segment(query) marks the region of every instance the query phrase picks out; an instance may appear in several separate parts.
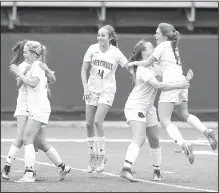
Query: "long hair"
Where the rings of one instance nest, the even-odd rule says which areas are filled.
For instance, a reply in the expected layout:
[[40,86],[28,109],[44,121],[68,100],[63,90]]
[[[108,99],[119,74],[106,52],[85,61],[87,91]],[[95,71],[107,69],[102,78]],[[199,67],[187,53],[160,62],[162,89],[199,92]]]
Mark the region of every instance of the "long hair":
[[117,36],[114,28],[110,25],[106,25],[101,28],[105,28],[108,32],[109,36],[109,38],[111,38],[110,42],[113,46],[118,47]]
[[[141,39],[136,45],[135,44],[134,50],[132,54],[129,58],[128,61],[130,62],[137,61],[141,61],[142,59],[142,52],[145,51],[146,47],[145,49],[145,44],[147,43],[146,38]],[[134,71],[134,75],[132,77],[132,84],[133,88],[135,86],[136,76],[137,66],[133,66]]]
[[180,61],[179,61],[180,59],[178,55],[176,53],[177,50],[179,52],[178,46],[179,42],[179,35],[180,37],[179,33],[171,24],[167,23],[160,23],[158,26],[158,27],[160,30],[162,34],[162,35],[166,36],[169,41],[171,41],[171,43],[172,49],[178,65],[182,65]]
[[13,64],[19,65],[20,63],[24,61],[23,53],[24,45],[29,41],[25,39],[25,40],[19,42],[15,45],[12,48],[12,55],[10,61],[10,65]]

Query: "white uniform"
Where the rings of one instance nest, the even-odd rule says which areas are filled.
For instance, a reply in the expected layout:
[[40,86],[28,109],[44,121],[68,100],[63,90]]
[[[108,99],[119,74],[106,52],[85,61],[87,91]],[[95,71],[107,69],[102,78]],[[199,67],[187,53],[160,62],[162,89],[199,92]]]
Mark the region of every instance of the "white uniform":
[[[165,82],[172,82],[181,81],[185,80],[185,76],[183,75],[182,66],[178,64],[180,64],[180,57],[177,65],[177,60],[172,49],[171,42],[172,41],[166,41],[157,45],[152,54],[157,60],[160,66],[161,66],[162,76],[162,81]],[[183,100],[188,102],[188,89],[174,89],[176,90],[165,91],[161,91],[159,102],[172,102],[176,104],[176,105],[180,104]],[[179,53],[177,49],[176,54],[179,58]]]
[[137,121],[146,122],[146,126],[149,127],[153,126],[158,125],[158,121],[157,116],[156,109],[154,106],[154,101],[157,93],[157,89],[156,89],[149,84],[147,83],[150,79],[155,77],[155,75],[152,71],[151,69],[138,66],[136,73],[136,83],[126,102],[124,111],[127,121],[127,123],[132,120]]
[[112,45],[111,44],[109,48],[104,54],[101,50],[98,43],[90,46],[87,51],[84,57],[83,62],[91,62],[91,66],[90,75],[88,81],[88,87],[91,92],[91,101],[86,101],[86,104],[97,106],[99,102],[100,103],[103,103],[112,106],[112,105],[116,91],[116,83],[115,74],[118,64],[120,64],[123,68],[128,61],[127,59],[119,49]]
[[[16,109],[14,115],[14,117],[16,117],[20,115],[28,116],[27,101],[27,87],[24,83],[18,90],[18,94],[17,101]],[[28,65],[30,65],[25,61],[21,63],[18,67],[20,71],[21,72],[23,73]]]
[[40,80],[37,86],[34,88],[27,86],[27,94],[28,92],[27,98],[27,102],[29,114],[29,118],[30,118],[43,123],[46,124],[48,124],[49,117],[51,112],[51,109],[50,102],[47,95],[48,94],[47,89],[47,78],[45,75],[45,71],[41,69],[39,65],[39,61],[35,61],[32,65],[29,75],[31,77],[38,77]]

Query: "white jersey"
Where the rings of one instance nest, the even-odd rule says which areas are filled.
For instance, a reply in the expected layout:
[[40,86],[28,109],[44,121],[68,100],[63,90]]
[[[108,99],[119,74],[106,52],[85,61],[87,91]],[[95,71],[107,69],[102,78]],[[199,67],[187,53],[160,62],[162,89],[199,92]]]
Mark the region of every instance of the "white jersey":
[[148,81],[156,76],[152,70],[151,69],[139,66],[138,67],[136,73],[136,82],[134,87],[128,98],[125,109],[131,109],[135,108],[144,112],[146,112],[153,107],[155,98],[157,93],[157,89],[156,89],[148,83]]
[[185,78],[183,74],[181,63],[178,50],[177,48],[175,52],[176,56],[174,54],[173,49],[172,51],[171,41],[164,41],[157,45],[152,54],[153,57],[155,57],[161,67],[162,75],[162,81],[164,82],[173,81],[177,81],[184,80]]
[[38,77],[40,80],[37,86],[33,88],[29,86],[27,86],[27,90],[28,94],[27,99],[28,106],[28,110],[36,112],[36,113],[51,112],[50,102],[47,95],[47,78],[45,75],[45,71],[40,68],[39,61],[35,61],[32,65],[29,73],[28,76],[33,77]]
[[84,57],[83,62],[91,62],[91,66],[90,75],[88,80],[88,84],[89,90],[97,93],[106,92],[116,92],[116,85],[115,74],[118,64],[120,64],[123,68],[128,61],[127,59],[120,50],[116,47],[110,44],[110,47],[104,54],[101,50],[98,43],[90,46],[87,51]]
[[[23,85],[18,89],[18,98],[19,96],[20,95],[27,95],[27,88],[25,84],[21,84]],[[24,72],[26,68],[29,64],[25,61],[24,61],[20,64],[19,64],[18,68],[21,73],[25,73]]]

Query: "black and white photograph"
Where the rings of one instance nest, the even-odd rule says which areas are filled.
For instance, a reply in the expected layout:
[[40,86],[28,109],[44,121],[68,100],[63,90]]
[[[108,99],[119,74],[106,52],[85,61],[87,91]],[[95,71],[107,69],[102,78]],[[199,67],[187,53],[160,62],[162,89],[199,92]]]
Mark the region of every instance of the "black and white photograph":
[[160,1],[144,0],[71,0],[67,1],[47,0],[43,1],[27,0],[2,0],[1,5],[1,192],[218,192],[218,1],[190,0]]

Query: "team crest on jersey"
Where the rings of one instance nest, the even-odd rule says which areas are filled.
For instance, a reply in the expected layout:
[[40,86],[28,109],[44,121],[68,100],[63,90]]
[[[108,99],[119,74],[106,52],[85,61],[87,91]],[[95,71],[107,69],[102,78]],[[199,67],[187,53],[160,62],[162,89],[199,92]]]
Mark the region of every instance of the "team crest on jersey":
[[142,112],[138,112],[138,116],[141,118],[144,118],[145,116]]

